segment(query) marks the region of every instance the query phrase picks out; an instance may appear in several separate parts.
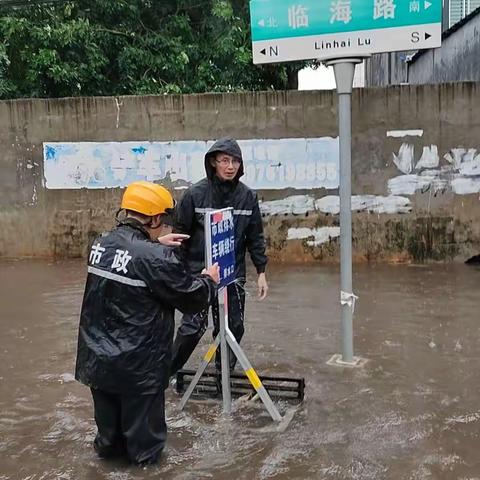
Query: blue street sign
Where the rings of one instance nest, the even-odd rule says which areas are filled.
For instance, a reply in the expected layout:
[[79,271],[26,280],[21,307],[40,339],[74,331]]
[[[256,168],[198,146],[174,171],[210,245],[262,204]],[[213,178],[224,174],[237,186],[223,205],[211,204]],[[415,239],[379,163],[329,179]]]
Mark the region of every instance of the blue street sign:
[[441,41],[442,0],[251,0],[250,7],[254,63],[264,63],[316,58],[325,58],[340,55],[364,54],[438,47]]
[[205,213],[205,232],[207,265],[209,266],[218,263],[220,270],[220,282],[219,287],[225,287],[235,280],[235,252],[234,248],[235,244],[233,212],[233,208],[226,208],[228,209],[214,210]]

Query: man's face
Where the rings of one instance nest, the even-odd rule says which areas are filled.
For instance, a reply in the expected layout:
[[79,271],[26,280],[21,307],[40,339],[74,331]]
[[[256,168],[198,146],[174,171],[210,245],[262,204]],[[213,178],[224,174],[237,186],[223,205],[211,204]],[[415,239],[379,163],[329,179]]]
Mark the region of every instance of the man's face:
[[241,161],[237,158],[222,152],[216,154],[214,159],[212,159],[212,166],[216,169],[216,174],[220,179],[224,181],[233,180],[236,176],[239,170]]

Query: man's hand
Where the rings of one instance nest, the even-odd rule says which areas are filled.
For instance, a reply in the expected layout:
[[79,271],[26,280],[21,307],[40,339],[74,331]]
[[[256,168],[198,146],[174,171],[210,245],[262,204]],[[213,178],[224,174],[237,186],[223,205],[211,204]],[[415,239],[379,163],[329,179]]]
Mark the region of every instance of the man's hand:
[[210,276],[215,282],[215,283],[219,284],[220,280],[220,271],[218,263],[216,263],[207,269],[203,269],[202,274]]
[[258,276],[258,282],[257,280],[258,286],[258,296],[260,300],[264,300],[266,298],[268,291],[268,284],[267,282],[265,273],[260,273]]
[[157,239],[160,244],[167,246],[180,246],[184,240],[185,240],[191,237],[190,236],[185,234],[170,233],[162,236]]

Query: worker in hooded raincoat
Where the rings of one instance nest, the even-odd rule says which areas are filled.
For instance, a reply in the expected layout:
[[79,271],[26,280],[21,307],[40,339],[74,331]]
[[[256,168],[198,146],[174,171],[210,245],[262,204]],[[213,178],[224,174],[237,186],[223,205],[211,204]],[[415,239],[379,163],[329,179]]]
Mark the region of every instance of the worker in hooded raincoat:
[[[205,156],[206,177],[186,190],[176,209],[175,230],[190,236],[182,245],[183,253],[192,271],[199,273],[205,264],[205,246],[204,215],[209,210],[233,207],[234,218],[235,252],[236,259],[235,282],[228,286],[228,305],[229,327],[238,342],[242,339],[244,331],[246,265],[245,259],[247,249],[258,274],[257,280],[259,297],[262,301],[267,296],[268,286],[265,274],[267,261],[262,219],[256,194],[240,180],[244,173],[242,152],[237,142],[231,138],[223,138],[214,143]],[[183,367],[203,335],[207,327],[208,309],[200,313],[185,313],[176,335],[173,350],[172,375]],[[218,334],[219,326],[218,301],[212,307],[214,323],[214,337]],[[237,360],[229,349],[229,365],[232,370]],[[216,352],[216,367],[220,369],[220,351]]]

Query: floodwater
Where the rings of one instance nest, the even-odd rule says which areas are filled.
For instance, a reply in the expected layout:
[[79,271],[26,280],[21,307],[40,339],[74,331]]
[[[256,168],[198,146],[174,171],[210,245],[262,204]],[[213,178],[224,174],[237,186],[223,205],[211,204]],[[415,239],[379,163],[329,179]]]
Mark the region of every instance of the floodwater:
[[[340,352],[338,272],[334,267],[271,266],[270,270],[271,290],[268,302],[257,302],[253,279],[248,285],[248,316],[243,348],[259,372],[306,377],[306,399],[300,406],[282,401],[276,402],[282,413],[294,414],[290,424],[277,428],[259,402],[237,401],[230,419],[222,415],[220,402],[213,400],[191,401],[184,412],[178,409],[179,397],[170,388],[167,395],[168,446],[159,465],[142,471],[121,462],[100,461],[91,446],[95,433],[89,389],[73,381],[78,316],[85,277],[84,261],[53,262],[25,261],[0,262],[0,480],[13,479],[34,480],[53,479],[84,480],[203,479],[440,479],[480,479],[480,429],[479,268],[464,266],[364,266],[355,268],[355,293],[360,297],[355,312],[355,354],[369,360],[361,370],[327,366],[330,355]],[[192,362],[192,366],[205,351],[206,338]]]

